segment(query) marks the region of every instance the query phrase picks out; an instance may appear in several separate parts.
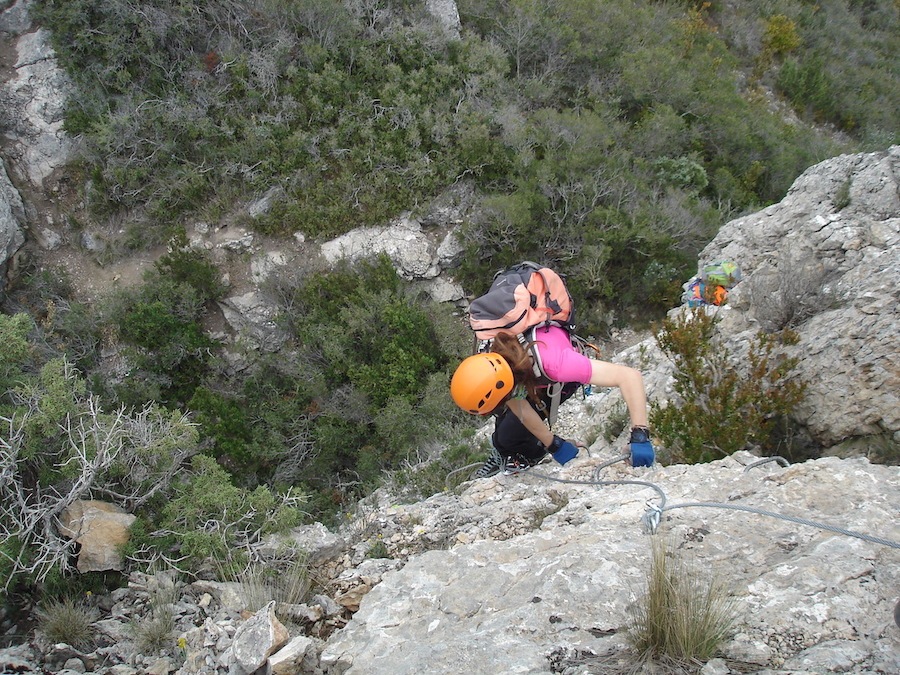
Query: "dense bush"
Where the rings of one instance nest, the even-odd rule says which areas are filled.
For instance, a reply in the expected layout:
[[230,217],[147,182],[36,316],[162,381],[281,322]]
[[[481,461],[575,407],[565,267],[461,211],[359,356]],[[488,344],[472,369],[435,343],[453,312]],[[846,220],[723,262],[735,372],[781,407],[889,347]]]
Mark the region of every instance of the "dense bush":
[[361,225],[378,223],[417,207],[463,176],[476,182],[484,201],[484,215],[468,224],[463,277],[473,292],[486,271],[526,257],[567,269],[576,290],[591,309],[585,328],[598,332],[611,320],[645,319],[670,305],[696,254],[725,219],[779,199],[799,172],[822,158],[859,147],[784,119],[768,92],[782,92],[808,122],[830,122],[867,145],[896,142],[900,89],[897,84],[897,10],[889,0],[861,3],[842,0],[727,3],[579,0],[562,4],[528,0],[460,0],[463,32],[457,40],[438,30],[420,2],[366,3],[321,0],[286,3],[156,1],[139,7],[118,0],[36,1],[35,16],[51,30],[60,59],[79,87],[66,116],[67,128],[84,139],[84,166],[96,213],[119,212],[146,242],[161,241],[186,218],[198,214],[215,220],[275,186],[279,196],[253,226],[272,234],[300,231],[321,238]]
[[0,313],[0,344],[4,345],[0,353],[0,392],[5,392],[19,384],[25,367],[29,359],[31,349],[28,340],[28,334],[33,324],[32,319],[27,315],[23,313],[10,316]]
[[263,536],[276,532],[280,532],[300,522],[301,516],[299,505],[306,499],[302,494],[289,492],[279,495],[262,486],[249,490],[234,485],[229,474],[212,459],[204,455],[196,455],[192,459],[189,467],[172,486],[171,498],[162,506],[153,533],[146,526],[137,528],[129,544],[131,554],[139,557],[147,554],[143,547],[164,551],[175,559],[181,559],[189,570],[212,558],[223,560],[237,558],[253,544],[258,544]]
[[796,0],[779,0],[775,2],[752,2],[734,3],[712,10],[712,16],[728,46],[746,62],[754,61],[759,69],[756,74],[761,84],[773,87],[787,98],[796,111],[807,121],[830,124],[859,138],[867,149],[877,150],[898,142],[897,110],[900,103],[900,84],[895,76],[900,45],[900,12],[893,0],[827,0],[813,3]]
[[206,335],[201,324],[210,302],[219,298],[223,290],[218,280],[218,271],[203,254],[190,249],[177,248],[156,262],[153,269],[145,274],[144,283],[138,288],[124,290],[109,306],[106,321],[122,345],[130,366],[127,376],[115,389],[117,397],[128,405],[140,405],[149,401],[157,401],[173,406],[184,406],[191,398],[206,372],[215,342]]
[[[539,80],[541,96],[519,110],[517,119],[505,111],[502,142],[515,150],[506,182],[486,198],[483,216],[467,224],[462,234],[467,248],[461,276],[474,293],[484,291],[485,265],[496,269],[522,258],[532,258],[566,271],[583,311],[580,322],[586,332],[600,332],[611,320],[650,318],[676,303],[679,282],[690,275],[696,254],[728,216],[779,199],[797,174],[830,145],[812,132],[784,122],[767,107],[765,100],[739,88],[736,74],[744,66],[715,29],[715,21],[698,2],[687,9],[668,3],[599,3],[467,2],[460,3],[462,18],[487,38],[507,46],[515,82],[525,98]],[[770,51],[780,55],[788,50],[791,24],[775,21],[767,39]],[[653,40],[638,40],[636,35],[653,35]]]
[[426,30],[406,27],[420,10],[393,2],[393,12],[378,7],[378,24],[348,13],[341,3],[327,0],[282,8],[279,3],[157,2],[150,13],[122,2],[45,2],[38,3],[36,16],[53,30],[54,45],[83,94],[71,100],[66,129],[85,138],[98,209],[145,206],[160,224],[202,208],[223,194],[238,196],[281,184],[287,196],[259,227],[270,232],[306,231],[309,235],[332,234],[350,226],[381,221],[449,183],[464,172],[483,174],[502,172],[504,153],[495,150],[488,116],[469,98],[501,77],[499,53],[478,41],[449,43]]
[[760,333],[749,345],[742,362],[725,348],[717,329],[718,321],[715,313],[699,310],[666,318],[655,334],[657,343],[674,364],[674,389],[677,397],[665,407],[651,402],[650,420],[655,432],[670,455],[670,461],[689,463],[707,462],[725,457],[752,444],[761,448],[763,452],[773,455],[776,423],[788,417],[803,395],[805,386],[792,372],[798,359],[784,355],[782,346],[796,344],[796,334],[788,330],[773,334]]
[[[461,419],[445,393],[450,371],[470,346],[462,322],[447,320],[448,310],[410,295],[386,258],[377,261],[340,266],[329,272],[313,273],[281,288],[284,325],[293,333],[306,356],[301,359],[307,378],[318,383],[316,396],[305,400],[302,452],[292,472],[293,478],[314,493],[313,513],[326,515],[376,484],[386,470],[398,467],[417,450]],[[287,475],[283,467],[278,473]]]

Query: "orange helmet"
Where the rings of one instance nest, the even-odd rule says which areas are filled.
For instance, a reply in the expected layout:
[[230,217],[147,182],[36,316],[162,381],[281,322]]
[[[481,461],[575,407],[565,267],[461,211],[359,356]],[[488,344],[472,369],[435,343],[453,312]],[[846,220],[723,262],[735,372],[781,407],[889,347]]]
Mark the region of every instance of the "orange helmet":
[[450,389],[453,400],[462,410],[474,414],[485,415],[493,411],[514,387],[514,377],[512,371],[506,360],[499,353],[487,352],[473,355],[465,359],[457,368],[451,380]]

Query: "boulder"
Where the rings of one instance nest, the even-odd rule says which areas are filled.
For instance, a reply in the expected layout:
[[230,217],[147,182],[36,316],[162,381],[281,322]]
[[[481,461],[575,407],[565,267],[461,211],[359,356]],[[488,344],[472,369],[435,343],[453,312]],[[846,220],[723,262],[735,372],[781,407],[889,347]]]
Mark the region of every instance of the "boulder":
[[129,528],[136,518],[116,505],[96,500],[78,500],[64,510],[60,517],[60,530],[63,535],[75,540],[80,546],[76,568],[82,573],[109,570],[121,570],[125,567],[120,551],[121,546],[129,540]]
[[235,634],[231,649],[233,663],[240,667],[245,673],[253,673],[265,665],[269,657],[287,643],[290,637],[289,632],[277,618],[275,614],[275,602],[271,601],[252,617],[240,625]]

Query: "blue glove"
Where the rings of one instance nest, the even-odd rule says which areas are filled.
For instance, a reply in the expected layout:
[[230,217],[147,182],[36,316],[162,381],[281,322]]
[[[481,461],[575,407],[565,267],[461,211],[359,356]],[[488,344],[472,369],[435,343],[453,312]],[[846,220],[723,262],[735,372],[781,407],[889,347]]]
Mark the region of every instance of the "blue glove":
[[633,427],[631,431],[630,442],[630,448],[632,467],[647,466],[652,466],[655,459],[655,454],[653,446],[650,440],[649,430],[645,427]]
[[555,435],[549,449],[554,460],[563,465],[578,455],[578,448],[573,444]]

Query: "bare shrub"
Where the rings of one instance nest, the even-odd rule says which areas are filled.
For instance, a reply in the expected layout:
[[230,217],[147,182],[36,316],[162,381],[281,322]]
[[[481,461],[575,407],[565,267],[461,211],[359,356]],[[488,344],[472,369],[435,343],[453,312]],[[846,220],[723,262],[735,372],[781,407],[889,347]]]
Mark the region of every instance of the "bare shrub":
[[826,265],[815,257],[811,250],[792,251],[785,249],[780,254],[775,264],[762,266],[748,279],[752,296],[753,313],[764,329],[769,332],[797,326],[830,306],[834,299],[826,283],[828,272]]
[[60,359],[46,363],[37,381],[12,393],[16,409],[9,417],[0,415],[0,542],[19,542],[15,555],[0,550],[5,562],[0,583],[7,589],[17,575],[28,575],[41,582],[54,567],[63,570],[70,568],[76,543],[59,533],[58,518],[65,509],[80,499],[107,497],[133,510],[168,488],[186,459],[197,452],[197,430],[184,414],[151,406],[136,412],[121,407],[110,412],[104,411],[97,396],[84,392],[84,383],[71,363]]

